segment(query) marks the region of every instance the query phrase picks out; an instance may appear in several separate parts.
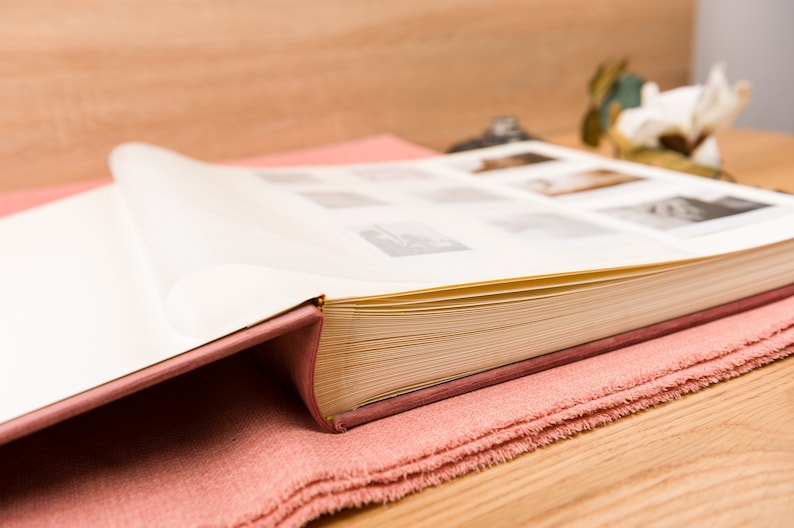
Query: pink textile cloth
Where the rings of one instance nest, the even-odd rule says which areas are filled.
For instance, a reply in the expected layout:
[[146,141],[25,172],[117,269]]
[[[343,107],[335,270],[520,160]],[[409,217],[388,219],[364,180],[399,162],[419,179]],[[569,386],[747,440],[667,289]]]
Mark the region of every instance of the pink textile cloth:
[[[300,402],[269,381],[254,358],[246,353],[236,354],[0,447],[0,525],[12,526],[299,526],[323,514],[347,507],[398,499],[409,493],[512,458],[524,452],[734,376],[794,352],[794,298],[788,298],[652,340],[427,405],[335,435],[321,432]],[[392,136],[368,138],[368,148],[380,149],[385,159],[391,157],[390,146],[407,145]]]
[[112,181],[110,178],[73,182],[42,187],[10,191],[0,194],[0,217],[24,210],[35,206],[40,205],[74,194],[104,185]]

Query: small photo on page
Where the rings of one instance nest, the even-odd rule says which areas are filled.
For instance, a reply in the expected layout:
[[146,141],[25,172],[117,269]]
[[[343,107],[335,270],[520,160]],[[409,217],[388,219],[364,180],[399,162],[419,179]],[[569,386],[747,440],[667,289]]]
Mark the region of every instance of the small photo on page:
[[563,239],[581,239],[610,233],[610,231],[598,225],[575,218],[551,212],[541,213],[514,213],[486,220],[492,225],[508,233],[535,241]]
[[318,191],[316,192],[303,192],[298,194],[326,208],[333,209],[349,208],[379,205],[384,205],[385,202],[363,194],[351,191]]
[[317,177],[310,173],[306,172],[277,172],[257,171],[256,174],[261,178],[271,183],[282,184],[313,184],[321,182]]
[[396,165],[398,166],[366,167],[357,168],[350,170],[354,175],[370,182],[397,182],[411,180],[420,180],[431,179],[432,175],[416,167]]
[[503,200],[504,198],[496,194],[472,187],[443,187],[416,194],[426,200],[437,203],[446,203],[450,204],[457,203],[468,203],[487,202]]
[[768,207],[768,204],[730,196],[724,196],[713,199],[685,196],[672,196],[664,199],[602,210],[601,212],[616,218],[626,221],[662,230],[669,230],[709,221],[717,220]]
[[566,195],[606,188],[641,180],[643,178],[606,169],[598,169],[570,174],[559,174],[530,179],[516,184],[517,188],[551,197]]
[[402,257],[461,251],[470,250],[467,246],[423,224],[411,222],[395,222],[393,223],[373,224],[361,226],[357,226],[353,228],[363,239],[391,257]]
[[555,158],[532,152],[526,152],[517,154],[488,158],[459,160],[461,161],[451,164],[454,168],[467,171],[474,174],[493,173],[505,170],[529,166],[555,160]]

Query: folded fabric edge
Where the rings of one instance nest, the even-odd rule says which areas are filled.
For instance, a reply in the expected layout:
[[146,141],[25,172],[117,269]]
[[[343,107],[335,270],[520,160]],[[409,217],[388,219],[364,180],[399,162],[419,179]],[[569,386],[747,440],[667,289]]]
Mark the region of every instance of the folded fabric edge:
[[[364,476],[354,476],[341,479],[331,476],[297,486],[292,496],[286,498],[273,508],[248,516],[233,525],[257,525],[297,527],[323,515],[376,503],[393,502],[422,489],[450,481],[468,473],[508,461],[538,448],[614,421],[618,419],[673,400],[794,354],[794,336],[790,336],[788,345],[759,354],[756,350],[762,343],[686,367],[649,380],[642,384],[561,409],[550,415],[519,420],[494,429],[475,439],[462,442],[439,451],[431,456],[422,456],[411,462]],[[697,374],[705,368],[709,374]]]

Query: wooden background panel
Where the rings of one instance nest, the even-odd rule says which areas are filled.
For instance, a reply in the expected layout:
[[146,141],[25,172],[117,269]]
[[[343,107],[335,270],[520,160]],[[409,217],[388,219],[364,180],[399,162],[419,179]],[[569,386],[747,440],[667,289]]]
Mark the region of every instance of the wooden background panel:
[[533,133],[546,134],[577,127],[586,103],[586,83],[597,64],[605,58],[630,55],[633,69],[669,88],[688,82],[694,10],[693,0],[609,1],[569,0],[457,0],[381,2],[358,0],[229,0],[222,2],[210,0],[4,0],[0,5],[0,151],[5,169],[0,173],[0,190],[104,176],[107,152],[117,143],[132,140],[155,142],[200,158],[215,160],[348,139],[379,132],[392,132],[431,147],[443,150],[456,141],[480,133],[492,115],[516,114]]

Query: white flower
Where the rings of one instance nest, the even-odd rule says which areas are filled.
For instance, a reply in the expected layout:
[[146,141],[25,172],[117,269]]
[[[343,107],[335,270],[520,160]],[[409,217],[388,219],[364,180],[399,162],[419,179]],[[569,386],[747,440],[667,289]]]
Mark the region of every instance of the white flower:
[[717,132],[730,126],[749,101],[751,90],[748,82],[740,81],[730,86],[725,75],[725,65],[720,63],[712,67],[705,85],[684,86],[660,93],[657,83],[645,82],[641,89],[641,103],[639,107],[624,109],[618,116],[613,129],[634,147],[667,148],[691,157],[694,162],[704,166],[719,167],[721,163],[718,147],[713,136]]

